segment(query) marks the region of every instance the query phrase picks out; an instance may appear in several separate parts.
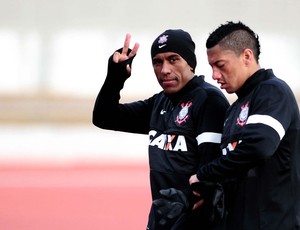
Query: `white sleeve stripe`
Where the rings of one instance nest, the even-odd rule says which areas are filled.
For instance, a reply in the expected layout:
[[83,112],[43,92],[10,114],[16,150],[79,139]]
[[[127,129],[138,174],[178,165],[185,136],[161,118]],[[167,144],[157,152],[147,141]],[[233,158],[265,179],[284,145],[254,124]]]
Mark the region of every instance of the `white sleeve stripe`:
[[250,116],[249,116],[246,124],[255,124],[260,123],[268,126],[274,129],[278,134],[281,140],[285,134],[285,131],[281,123],[277,120],[270,116],[266,115],[252,115]]
[[200,144],[208,142],[209,143],[221,143],[221,135],[223,134],[211,132],[205,132],[203,133],[199,135],[198,135],[196,139],[197,139],[198,145],[200,145]]

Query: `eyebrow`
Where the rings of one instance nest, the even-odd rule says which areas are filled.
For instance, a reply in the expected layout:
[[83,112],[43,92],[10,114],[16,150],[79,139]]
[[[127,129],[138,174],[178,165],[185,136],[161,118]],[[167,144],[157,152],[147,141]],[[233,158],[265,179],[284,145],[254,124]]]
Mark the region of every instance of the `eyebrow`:
[[171,54],[171,55],[164,57],[166,58],[154,57],[152,60],[152,62],[157,61],[162,61],[164,59],[169,60],[173,58],[176,58],[181,59],[179,58],[183,59],[182,58],[179,54]]
[[[182,57],[178,54],[174,53],[175,54],[171,54],[165,57],[167,59],[174,57]],[[157,59],[161,59],[162,58],[156,57],[155,57],[151,60]]]
[[166,57],[169,59],[175,57],[181,58],[182,57],[178,54],[173,54]]

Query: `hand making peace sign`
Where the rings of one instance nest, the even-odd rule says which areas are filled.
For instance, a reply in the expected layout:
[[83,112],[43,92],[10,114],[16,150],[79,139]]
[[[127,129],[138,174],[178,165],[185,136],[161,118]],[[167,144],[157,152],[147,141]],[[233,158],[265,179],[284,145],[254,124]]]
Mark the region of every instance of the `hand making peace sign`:
[[[139,43],[135,43],[133,48],[129,54],[127,55],[130,43],[131,35],[132,34],[127,33],[126,36],[124,44],[122,51],[122,53],[120,53],[116,51],[113,55],[113,61],[116,63],[118,63],[126,60],[136,55],[137,51],[139,47]],[[127,71],[129,74],[131,73],[131,69],[129,65],[129,63],[126,67]]]

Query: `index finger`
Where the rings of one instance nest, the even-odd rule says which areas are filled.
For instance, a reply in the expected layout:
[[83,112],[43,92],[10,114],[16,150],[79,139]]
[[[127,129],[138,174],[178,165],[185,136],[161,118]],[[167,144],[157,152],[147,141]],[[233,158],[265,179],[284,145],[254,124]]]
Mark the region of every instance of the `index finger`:
[[129,47],[131,38],[131,34],[127,33],[125,38],[124,45],[122,50],[122,54],[124,55],[128,55],[127,54]]

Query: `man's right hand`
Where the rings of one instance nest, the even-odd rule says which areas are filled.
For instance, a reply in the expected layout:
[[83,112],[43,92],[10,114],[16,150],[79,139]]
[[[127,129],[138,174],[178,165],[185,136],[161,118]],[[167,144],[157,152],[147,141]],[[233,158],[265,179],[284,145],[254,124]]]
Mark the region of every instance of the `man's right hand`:
[[[117,63],[127,60],[135,55],[136,55],[137,52],[139,47],[139,43],[135,43],[134,47],[133,48],[129,54],[128,53],[129,48],[130,44],[131,35],[128,33],[126,36],[124,44],[122,51],[122,53],[120,53],[116,51],[113,55],[113,60],[116,64]],[[129,75],[130,73],[131,75],[131,69],[129,65],[128,66],[127,64],[126,69]]]

